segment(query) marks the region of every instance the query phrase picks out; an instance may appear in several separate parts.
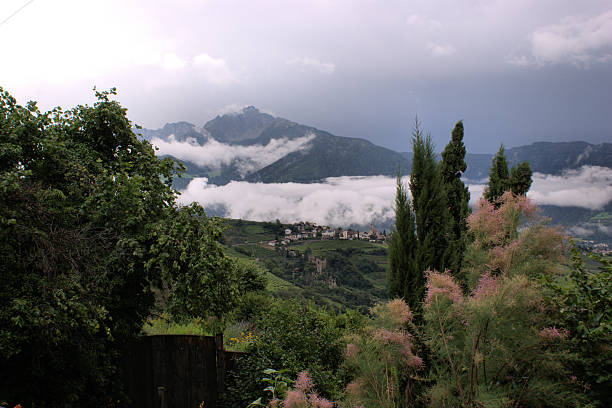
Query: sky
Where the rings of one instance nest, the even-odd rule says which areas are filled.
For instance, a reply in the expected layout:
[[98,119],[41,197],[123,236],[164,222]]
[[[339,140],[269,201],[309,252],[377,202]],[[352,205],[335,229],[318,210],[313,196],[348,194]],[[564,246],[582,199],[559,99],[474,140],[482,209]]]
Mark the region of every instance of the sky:
[[44,111],[58,105],[66,108],[94,101],[93,86],[102,89],[117,87],[120,101],[133,122],[154,130],[168,122],[185,121],[201,126],[216,115],[251,104],[273,114],[341,136],[359,137],[398,151],[410,151],[410,136],[415,115],[431,135],[438,151],[443,149],[457,120],[464,120],[466,146],[470,153],[493,153],[502,142],[507,148],[542,141],[584,140],[593,143],[612,142],[612,5],[609,0],[254,0],[146,0],[1,0],[0,5],[0,85],[23,104],[34,99]]

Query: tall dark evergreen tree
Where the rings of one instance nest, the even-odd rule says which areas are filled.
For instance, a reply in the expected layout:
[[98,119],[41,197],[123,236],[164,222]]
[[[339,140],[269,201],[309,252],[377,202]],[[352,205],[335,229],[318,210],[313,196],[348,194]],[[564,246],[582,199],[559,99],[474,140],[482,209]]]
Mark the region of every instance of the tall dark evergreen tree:
[[526,161],[524,161],[511,168],[510,173],[509,185],[512,192],[516,195],[525,195],[528,191],[532,183],[532,173],[531,169],[529,165]]
[[492,203],[496,203],[503,194],[510,189],[510,180],[507,161],[505,156],[503,144],[501,145],[499,150],[493,158],[491,167],[489,170],[489,182],[487,187],[485,190],[484,195],[487,200]]
[[442,153],[442,160],[440,163],[440,173],[444,187],[449,213],[448,245],[445,257],[447,266],[455,276],[460,276],[461,265],[466,245],[467,223],[467,218],[469,214],[469,191],[461,179],[462,174],[466,171],[467,167],[465,160],[465,156],[466,150],[463,142],[464,130],[462,121],[459,121],[455,126],[452,132],[451,139]]
[[402,183],[400,173],[398,170],[395,205],[395,227],[392,233],[389,244],[389,267],[388,282],[389,298],[400,298],[410,299],[410,294],[408,282],[414,280],[414,275],[416,271],[414,261],[414,257],[416,249],[415,225],[406,186]]
[[424,289],[424,270],[429,269],[443,270],[446,266],[445,253],[448,242],[448,210],[440,172],[437,164],[433,146],[430,135],[424,136],[417,119],[413,136],[413,165],[410,179],[418,242],[416,257],[416,262],[419,273],[417,279],[410,284],[417,291],[420,299]]

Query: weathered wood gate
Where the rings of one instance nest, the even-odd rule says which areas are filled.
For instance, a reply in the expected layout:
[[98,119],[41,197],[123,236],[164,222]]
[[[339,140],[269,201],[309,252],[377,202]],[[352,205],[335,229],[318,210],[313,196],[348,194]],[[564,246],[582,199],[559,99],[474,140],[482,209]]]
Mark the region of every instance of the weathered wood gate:
[[224,351],[222,335],[216,337],[188,335],[157,335],[139,338],[132,346],[125,362],[126,390],[135,408],[196,408],[200,407],[215,408],[218,397],[222,392],[226,366],[231,364],[231,353]]

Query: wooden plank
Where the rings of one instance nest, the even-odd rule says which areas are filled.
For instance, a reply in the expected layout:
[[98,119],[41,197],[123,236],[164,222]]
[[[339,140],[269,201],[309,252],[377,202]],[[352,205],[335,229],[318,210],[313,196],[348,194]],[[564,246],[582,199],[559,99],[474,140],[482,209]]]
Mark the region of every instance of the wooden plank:
[[219,392],[218,375],[224,376],[227,357],[224,351],[218,347],[214,337],[206,336],[172,335],[145,336],[135,341],[125,359],[126,391],[131,398],[135,407],[151,408],[198,407],[203,401],[206,408],[215,408]]

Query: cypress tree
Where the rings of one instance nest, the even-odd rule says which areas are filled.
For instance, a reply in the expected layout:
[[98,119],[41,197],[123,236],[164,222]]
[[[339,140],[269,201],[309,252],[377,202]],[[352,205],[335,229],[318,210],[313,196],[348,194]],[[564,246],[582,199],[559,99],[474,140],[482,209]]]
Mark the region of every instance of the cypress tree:
[[510,173],[509,185],[512,192],[516,195],[526,195],[532,183],[532,172],[529,165],[526,161],[524,161],[511,168]]
[[458,121],[452,132],[451,139],[442,153],[442,159],[440,163],[440,173],[444,187],[449,213],[448,245],[445,258],[446,258],[447,266],[455,276],[459,277],[463,255],[466,246],[467,226],[467,218],[469,214],[469,191],[461,179],[462,174],[466,171],[467,167],[465,160],[466,149],[463,142],[464,130],[462,121]]
[[416,264],[419,272],[410,286],[419,290],[419,301],[424,289],[424,270],[429,269],[444,270],[446,265],[445,258],[445,253],[448,242],[448,209],[440,173],[430,135],[424,136],[420,128],[417,120],[413,136],[413,165],[410,179],[418,242],[416,254]]
[[406,186],[402,183],[400,173],[398,170],[395,204],[395,226],[390,238],[389,247],[389,260],[388,287],[389,299],[402,297],[408,300],[410,296],[409,286],[408,282],[411,281],[415,271],[414,266],[414,255],[416,247],[416,243],[414,217],[411,209]]
[[510,189],[510,184],[508,166],[504,151],[503,143],[493,159],[491,167],[489,170],[489,180],[487,188],[485,190],[484,195],[487,200],[493,204],[495,204],[504,193]]

